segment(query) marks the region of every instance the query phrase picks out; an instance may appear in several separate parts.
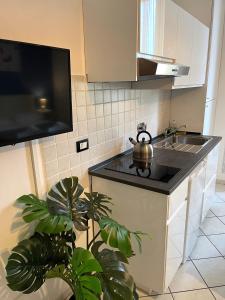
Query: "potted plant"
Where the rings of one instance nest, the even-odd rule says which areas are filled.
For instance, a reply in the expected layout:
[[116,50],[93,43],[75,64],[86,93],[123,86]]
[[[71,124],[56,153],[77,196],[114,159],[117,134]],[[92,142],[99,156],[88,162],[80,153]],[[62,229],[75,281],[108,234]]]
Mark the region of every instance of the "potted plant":
[[[111,300],[137,300],[138,296],[132,276],[128,272],[126,266],[129,257],[134,255],[131,243],[131,237],[134,236],[141,248],[141,232],[132,232],[109,217],[111,212],[110,205],[110,198],[97,192],[85,193],[83,187],[79,184],[77,176],[63,179],[51,188],[46,197],[46,201],[38,199],[35,195],[25,195],[16,200],[23,206],[22,216],[25,222],[35,224],[35,232],[31,237],[20,242],[13,248],[6,267],[8,287],[12,290],[28,294],[37,291],[48,278],[61,278],[70,286],[73,296],[69,299],[84,300],[94,300],[98,299]],[[88,220],[99,223],[99,231],[91,241],[87,241],[86,248],[76,247],[76,231],[88,231]]]

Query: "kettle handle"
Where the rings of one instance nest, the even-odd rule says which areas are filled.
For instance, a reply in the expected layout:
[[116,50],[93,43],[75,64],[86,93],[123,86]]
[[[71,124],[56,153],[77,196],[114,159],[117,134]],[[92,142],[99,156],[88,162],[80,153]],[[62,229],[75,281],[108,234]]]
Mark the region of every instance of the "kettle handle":
[[140,131],[137,135],[137,142],[140,143],[139,138],[140,134],[144,133],[148,135],[149,136],[149,140],[148,143],[151,144],[152,140],[152,136],[151,135],[148,131],[142,130],[144,131]]

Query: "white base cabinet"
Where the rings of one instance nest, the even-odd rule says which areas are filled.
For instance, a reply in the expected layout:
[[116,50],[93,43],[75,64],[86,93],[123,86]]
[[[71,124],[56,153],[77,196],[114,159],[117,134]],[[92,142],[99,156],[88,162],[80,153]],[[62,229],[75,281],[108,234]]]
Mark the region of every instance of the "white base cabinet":
[[187,201],[184,201],[180,206],[176,212],[172,219],[170,219],[167,225],[167,247],[166,258],[165,281],[165,288],[167,288],[171,282],[178,269],[182,262],[183,258],[184,243],[185,231],[186,210],[187,206]]
[[197,242],[199,234],[199,228],[201,224],[202,218],[202,209],[204,193],[205,183],[206,165],[205,160],[195,169],[189,177],[188,199],[187,200],[187,213],[186,224],[185,241],[184,252],[183,263],[187,260],[195,246]]
[[203,201],[202,212],[202,222],[203,222],[209,210],[212,206],[214,201],[215,194],[216,180],[217,169],[219,153],[219,148],[220,144],[218,144],[209,154],[206,159],[206,169],[205,184]]
[[214,201],[215,194],[216,178],[215,176],[214,176],[205,189],[204,194],[203,200],[202,213],[202,222],[203,222],[208,212],[213,205]]
[[142,250],[141,255],[134,240],[134,249],[136,253],[135,257],[131,259],[128,267],[135,280],[137,287],[147,292],[155,291],[161,293],[165,291],[173,278],[182,262],[183,256],[184,239],[185,229],[186,203],[188,184],[188,179],[184,180],[181,184],[170,196],[123,184],[97,177],[92,177],[92,183],[93,191],[97,191],[108,195],[112,198],[113,206],[113,218],[131,230],[139,230],[149,234],[151,238],[143,237]]
[[112,217],[132,231],[139,230],[150,235],[151,239],[143,236],[142,253],[139,253],[138,248],[134,240],[134,250],[136,255],[130,259],[130,263],[128,267],[135,280],[137,287],[148,293],[153,291],[160,293],[165,292],[176,273],[179,267],[187,258],[191,253],[197,241],[200,226],[212,204],[215,192],[217,162],[219,143],[196,168],[189,177],[184,180],[171,195],[166,195],[101,178],[93,176],[91,178],[93,191],[97,191],[112,197],[113,211]]

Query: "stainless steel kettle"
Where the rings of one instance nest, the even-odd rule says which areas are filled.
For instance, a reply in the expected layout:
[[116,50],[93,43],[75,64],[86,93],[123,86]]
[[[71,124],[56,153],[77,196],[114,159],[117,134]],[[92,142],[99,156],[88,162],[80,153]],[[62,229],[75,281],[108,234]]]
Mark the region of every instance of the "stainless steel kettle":
[[[144,128],[140,126],[142,124],[139,124],[138,127],[137,141],[130,137],[129,140],[134,146],[133,153],[133,159],[136,161],[150,161],[153,156],[153,148],[151,144],[152,140],[151,134],[147,131],[146,130],[146,126],[145,124]],[[140,136],[146,134],[148,137],[150,139],[146,140],[145,137],[142,137],[140,142]],[[145,130],[140,130],[140,128],[142,128]]]

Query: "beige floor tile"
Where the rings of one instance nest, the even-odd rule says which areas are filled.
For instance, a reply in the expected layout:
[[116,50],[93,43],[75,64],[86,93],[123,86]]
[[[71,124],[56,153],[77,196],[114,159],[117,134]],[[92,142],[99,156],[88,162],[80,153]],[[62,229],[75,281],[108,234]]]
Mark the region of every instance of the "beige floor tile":
[[220,252],[221,254],[225,256],[225,234],[221,234],[219,235],[211,235],[207,237],[210,239],[210,240]]
[[210,291],[207,289],[205,290],[199,290],[191,291],[180,293],[173,294],[174,300],[214,300],[214,298]]
[[217,300],[225,300],[225,286],[221,286],[223,287],[219,287],[213,288],[211,289],[212,293],[213,293]]
[[144,300],[173,300],[172,296],[169,294],[165,295],[154,296],[150,296],[146,297],[140,299]]
[[208,218],[215,217],[215,214],[210,210],[209,210],[206,216],[206,218]]
[[217,217],[214,217],[210,218],[206,218],[204,222],[201,226],[201,229],[206,235],[217,234],[225,233],[225,226]]
[[200,236],[196,245],[190,256],[192,260],[193,259],[199,259],[204,258],[217,257],[222,255],[218,252],[218,251],[207,238],[208,237],[203,236]]
[[225,225],[225,216],[221,216],[219,217],[218,217]]
[[222,203],[216,203],[212,206],[211,210],[215,215],[219,217],[221,216],[225,216],[225,204],[224,202]]
[[194,263],[200,273],[209,287],[212,287],[225,285],[225,259],[222,257],[217,257],[219,258],[214,258],[198,260],[195,260]]
[[176,292],[185,291],[189,290],[196,289],[206,288],[206,285],[200,275],[191,261],[187,261],[185,264],[180,267],[171,284],[170,283],[170,288],[171,292]]
[[[158,295],[159,294],[155,292],[149,293],[147,293],[139,289],[137,289],[137,290],[139,297],[154,296]],[[164,294],[170,294],[170,292],[168,288]]]

